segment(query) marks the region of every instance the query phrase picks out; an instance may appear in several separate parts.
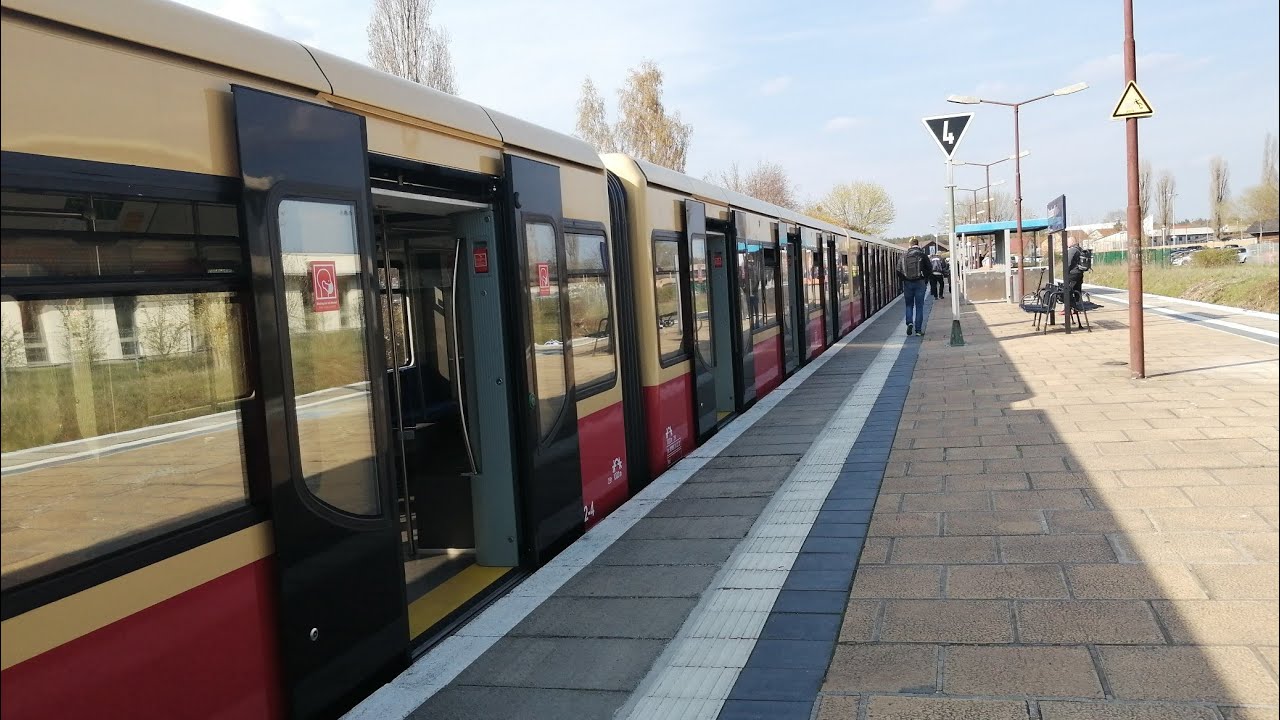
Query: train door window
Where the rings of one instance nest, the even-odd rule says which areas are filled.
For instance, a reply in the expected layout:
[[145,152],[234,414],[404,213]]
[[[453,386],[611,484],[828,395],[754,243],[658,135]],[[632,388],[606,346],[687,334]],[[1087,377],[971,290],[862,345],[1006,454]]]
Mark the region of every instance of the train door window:
[[[0,231],[0,321],[4,374],[0,402],[0,446],[4,452],[3,515],[0,551],[0,587],[7,590],[247,507],[249,497],[243,414],[254,395],[247,354],[247,275],[240,238],[170,232],[193,227],[195,203],[157,202],[140,198],[5,192]],[[162,205],[169,214],[166,229],[141,221]],[[135,218],[122,230],[119,218]]]
[[566,252],[570,324],[573,332],[573,358],[575,383],[579,397],[584,397],[611,387],[616,376],[615,335],[607,258],[608,248],[604,234],[566,233]]
[[404,281],[404,267],[394,261],[389,268],[381,265],[377,269],[380,292],[380,310],[383,322],[384,348],[387,370],[414,366],[414,341],[412,323],[412,311]]
[[771,244],[764,246],[759,254],[760,262],[760,289],[761,327],[773,326],[778,323],[777,290],[776,280],[778,269],[778,250],[776,245]]
[[696,355],[707,367],[714,367],[716,360],[714,349],[712,327],[712,300],[710,290],[710,267],[706,240],[704,235],[695,235],[690,241],[690,273],[692,304],[693,341]]
[[[684,332],[681,308],[679,246],[677,240],[655,239],[653,243],[654,249],[654,282],[659,352],[662,364],[669,365],[682,359],[685,354]],[[705,281],[702,292],[707,292]]]
[[555,228],[549,223],[532,221],[525,223],[525,235],[527,264],[525,269],[529,294],[533,343],[535,405],[540,439],[549,436],[566,404],[566,384],[560,289],[561,275],[557,249]]
[[[367,363],[362,291],[358,278],[360,264],[356,240],[355,209],[353,203],[292,199],[281,201],[278,212],[285,291],[301,471],[310,493],[334,509],[360,516],[375,516],[380,510],[373,430],[372,404]],[[303,409],[319,400],[329,401],[325,412],[307,412]]]

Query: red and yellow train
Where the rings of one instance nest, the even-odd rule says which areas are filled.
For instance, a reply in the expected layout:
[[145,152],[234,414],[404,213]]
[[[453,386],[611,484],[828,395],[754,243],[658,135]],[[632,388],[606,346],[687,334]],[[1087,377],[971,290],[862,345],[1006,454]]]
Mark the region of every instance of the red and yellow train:
[[896,295],[892,246],[626,156],[600,156],[580,141],[316,50],[159,0],[3,0],[0,148],[3,371],[1,711],[5,718],[116,717],[317,717],[341,712],[480,606],[541,564]]

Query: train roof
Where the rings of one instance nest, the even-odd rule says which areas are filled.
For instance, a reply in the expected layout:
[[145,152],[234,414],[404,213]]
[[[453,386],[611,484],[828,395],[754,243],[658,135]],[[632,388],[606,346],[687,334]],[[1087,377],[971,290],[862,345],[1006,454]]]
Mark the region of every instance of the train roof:
[[795,211],[734,191],[713,184],[655,164],[615,152],[616,157],[625,158],[636,164],[649,182],[694,196],[718,202],[725,205],[780,219],[810,228],[847,236],[857,239],[883,245],[890,245],[880,240]]
[[82,0],[0,0],[5,8],[77,28],[281,82],[340,100],[357,109],[362,105],[396,114],[440,130],[490,144],[501,144],[596,168],[604,166],[590,145],[581,140],[486,108],[477,104],[374,69],[368,66],[166,0],[113,0],[109,2],[86,2]]

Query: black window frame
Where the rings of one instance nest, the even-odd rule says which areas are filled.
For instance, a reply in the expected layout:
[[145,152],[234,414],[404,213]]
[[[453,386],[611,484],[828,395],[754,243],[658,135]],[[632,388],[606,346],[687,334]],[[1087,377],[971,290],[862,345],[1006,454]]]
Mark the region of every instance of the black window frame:
[[241,437],[245,476],[246,504],[217,515],[201,518],[25,581],[0,592],[0,619],[5,621],[270,520],[269,505],[271,481],[267,459],[271,451],[265,438],[264,399],[280,390],[265,386],[256,361],[260,352],[255,330],[258,311],[252,280],[252,262],[241,199],[241,178],[4,151],[0,153],[0,185],[5,191],[145,197],[152,199],[226,204],[236,207],[244,273],[236,276],[222,275],[186,281],[181,288],[172,289],[171,278],[158,275],[140,279],[118,278],[86,279],[59,278],[41,282],[3,280],[3,291],[16,299],[155,294],[201,292],[233,292],[241,294],[246,325],[242,328],[246,381],[253,393],[241,401]]
[[650,280],[655,282],[655,289],[653,306],[655,313],[654,317],[655,323],[660,317],[656,288],[657,266],[657,242],[673,242],[676,247],[677,266],[676,271],[677,286],[676,295],[680,306],[677,311],[681,324],[681,334],[680,349],[666,354],[661,353],[661,340],[657,344],[658,358],[660,367],[665,369],[690,360],[692,356],[691,347],[690,318],[691,304],[689,275],[688,242],[683,232],[656,230],[651,234],[650,247],[653,268]]
[[[609,340],[614,348],[613,357],[613,370],[609,375],[582,385],[577,384],[577,375],[575,367],[575,403],[607,391],[618,385],[619,365],[617,338],[616,307],[614,288],[611,239],[604,224],[596,221],[563,218],[562,227],[565,238],[566,262],[565,275],[566,293],[570,282],[575,276],[588,277],[595,276],[604,278],[606,298],[609,312]],[[568,238],[569,234],[600,237],[605,244],[604,267],[601,273],[575,273],[568,266]],[[573,318],[571,311],[569,319],[571,328]]]

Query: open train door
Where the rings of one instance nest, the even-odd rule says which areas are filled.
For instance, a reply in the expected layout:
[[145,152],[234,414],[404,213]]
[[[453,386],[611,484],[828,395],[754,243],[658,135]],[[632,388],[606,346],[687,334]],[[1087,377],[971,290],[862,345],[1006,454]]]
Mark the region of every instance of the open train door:
[[[715,262],[708,258],[705,205],[698,200],[684,199],[684,228],[689,250],[691,267],[700,268],[702,277],[690,277],[691,284],[701,284],[705,287],[700,292],[696,289],[689,295],[696,299],[690,312],[695,328],[701,329],[705,323],[708,336],[715,339],[716,324],[712,313],[716,308],[702,308],[696,300],[700,296],[710,299],[714,277],[725,276],[723,250]],[[716,357],[712,344],[695,342],[693,355],[694,413],[698,437],[702,437],[716,426],[718,419],[717,407]],[[695,330],[694,337],[701,337],[700,333]]]
[[839,288],[839,259],[836,247],[835,234],[824,234],[824,242],[826,257],[826,283],[827,311],[825,316],[826,334],[826,346],[832,345],[839,334],[840,318],[841,312]]
[[568,280],[559,167],[514,155],[503,155],[510,211],[509,236],[514,240],[516,261],[511,281],[515,297],[517,338],[515,348],[524,361],[517,377],[522,381],[515,397],[525,399],[519,411],[518,447],[527,471],[523,474],[524,536],[528,560],[537,565],[580,534],[585,526],[579,441],[572,356],[573,339],[568,307]]
[[382,342],[374,304],[377,297],[372,253],[365,121],[359,115],[236,85],[233,90],[240,165],[244,183],[242,216],[251,254],[266,434],[271,451],[264,461],[273,481],[270,503],[278,581],[278,621],[285,693],[290,715],[299,719],[332,714],[405,656],[408,634],[395,502],[392,494]]

